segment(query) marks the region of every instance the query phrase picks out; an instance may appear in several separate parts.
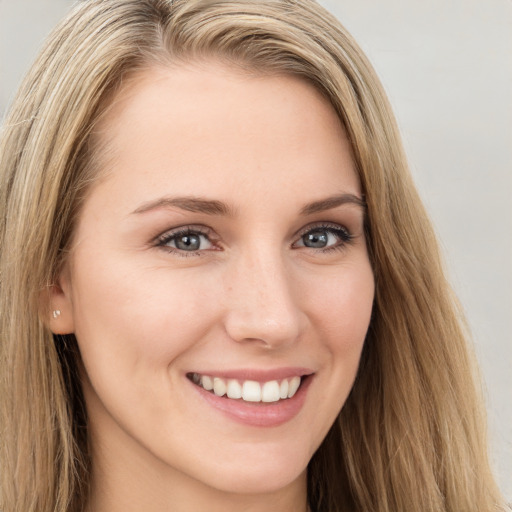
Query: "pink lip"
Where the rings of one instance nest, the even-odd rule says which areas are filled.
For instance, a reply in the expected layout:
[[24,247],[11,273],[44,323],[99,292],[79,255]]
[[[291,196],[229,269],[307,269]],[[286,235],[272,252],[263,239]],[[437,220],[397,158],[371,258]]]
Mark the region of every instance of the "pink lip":
[[253,380],[263,382],[270,380],[277,380],[298,375],[309,375],[302,382],[296,394],[291,398],[269,403],[258,402],[254,403],[231,399],[225,397],[219,397],[188,380],[195,391],[208,405],[234,421],[248,426],[259,427],[276,427],[293,419],[300,411],[304,404],[309,386],[313,379],[310,371],[306,373],[297,372],[295,368],[295,373],[287,374],[287,377],[275,377],[275,373],[269,378],[269,372],[242,372],[238,371],[231,373],[215,372],[213,375],[224,378],[237,378],[241,380]]

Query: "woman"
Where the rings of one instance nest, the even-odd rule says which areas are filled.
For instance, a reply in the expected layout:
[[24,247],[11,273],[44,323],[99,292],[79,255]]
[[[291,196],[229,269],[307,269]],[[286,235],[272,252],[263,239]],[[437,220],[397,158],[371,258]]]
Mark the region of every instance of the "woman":
[[482,410],[461,317],[440,265],[435,239],[409,175],[392,114],[373,70],[348,34],[330,15],[312,1],[95,0],[80,4],[56,30],[23,85],[7,119],[1,141],[1,169],[2,511],[205,510],[420,511],[505,510],[487,462]]

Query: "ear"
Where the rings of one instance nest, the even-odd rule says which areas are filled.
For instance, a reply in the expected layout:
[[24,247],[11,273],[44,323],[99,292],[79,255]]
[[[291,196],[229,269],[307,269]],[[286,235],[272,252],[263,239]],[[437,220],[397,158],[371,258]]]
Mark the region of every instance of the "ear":
[[46,321],[52,333],[61,335],[74,333],[75,328],[74,323],[73,305],[71,297],[71,285],[67,266],[61,273],[55,283],[48,287],[48,305],[45,309]]

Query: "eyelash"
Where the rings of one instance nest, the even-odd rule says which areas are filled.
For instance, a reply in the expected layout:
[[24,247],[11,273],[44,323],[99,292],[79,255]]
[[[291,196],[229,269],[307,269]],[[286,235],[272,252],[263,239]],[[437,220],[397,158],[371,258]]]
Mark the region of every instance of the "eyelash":
[[[322,253],[328,253],[330,252],[344,250],[346,246],[353,242],[354,237],[347,228],[337,224],[325,223],[309,226],[308,226],[298,234],[298,240],[300,240],[309,233],[317,231],[325,231],[337,237],[339,241],[335,244],[327,247],[315,249]],[[300,246],[303,247],[308,247],[304,246]]]
[[185,226],[187,227],[179,228],[174,231],[166,232],[158,237],[157,237],[155,245],[165,250],[170,253],[175,254],[181,257],[200,256],[204,250],[190,251],[181,250],[167,245],[172,241],[178,239],[183,236],[190,235],[201,235],[207,238],[213,246],[215,244],[210,240],[212,231],[200,226]]
[[[215,242],[211,240],[212,231],[201,226],[187,226],[174,231],[166,232],[156,238],[155,246],[163,249],[170,253],[175,254],[181,257],[201,256],[204,250],[220,250],[218,249],[200,249],[196,251],[187,251],[166,245],[180,237],[188,235],[201,235],[207,238],[212,245],[215,246]],[[315,225],[311,225],[299,232],[297,242],[292,243],[292,247],[300,240],[309,233],[316,231],[324,231],[329,233],[338,238],[339,242],[333,245],[322,248],[309,248],[318,252],[325,253],[342,250],[349,244],[353,242],[354,236],[350,233],[348,229],[337,224],[322,223]],[[307,249],[307,246],[303,245],[298,247]]]

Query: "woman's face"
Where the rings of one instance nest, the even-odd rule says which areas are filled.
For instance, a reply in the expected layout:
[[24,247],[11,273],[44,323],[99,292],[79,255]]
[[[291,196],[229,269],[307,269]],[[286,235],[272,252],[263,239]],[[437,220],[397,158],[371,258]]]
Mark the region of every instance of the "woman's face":
[[83,382],[95,457],[107,468],[118,460],[147,475],[153,471],[199,482],[220,490],[257,493],[276,490],[303,479],[308,462],[330,428],[352,388],[370,318],[374,293],[374,282],[363,231],[364,208],[347,138],[333,109],[312,86],[296,78],[284,76],[252,76],[214,62],[181,67],[149,70],[120,94],[99,132],[108,149],[100,179],[94,184],[81,212],[68,262],[53,300],[62,313],[55,321],[55,331],[75,332],[85,367]]

